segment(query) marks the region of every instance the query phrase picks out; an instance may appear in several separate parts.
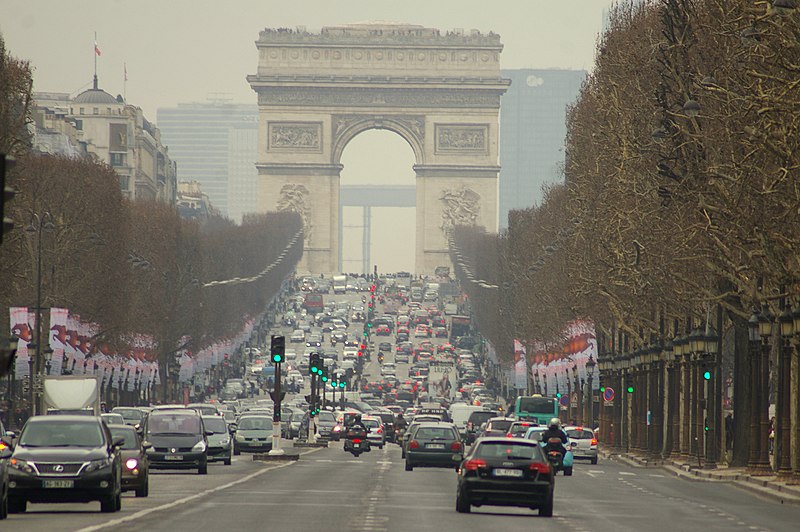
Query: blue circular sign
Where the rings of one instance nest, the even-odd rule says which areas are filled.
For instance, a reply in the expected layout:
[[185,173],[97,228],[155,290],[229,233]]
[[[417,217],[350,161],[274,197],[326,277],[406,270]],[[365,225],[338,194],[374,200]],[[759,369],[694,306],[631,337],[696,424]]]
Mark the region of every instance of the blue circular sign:
[[562,395],[562,396],[559,400],[560,405],[563,406],[568,406],[569,404],[569,397],[566,395]]
[[611,401],[614,399],[615,395],[614,389],[610,387],[606,387],[604,392],[603,395],[605,401]]

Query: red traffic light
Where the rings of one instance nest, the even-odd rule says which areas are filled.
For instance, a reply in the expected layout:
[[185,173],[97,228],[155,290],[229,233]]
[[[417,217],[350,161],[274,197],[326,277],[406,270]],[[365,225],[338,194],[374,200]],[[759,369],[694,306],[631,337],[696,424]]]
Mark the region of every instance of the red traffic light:
[[358,357],[363,357],[363,352],[361,351],[358,352]]

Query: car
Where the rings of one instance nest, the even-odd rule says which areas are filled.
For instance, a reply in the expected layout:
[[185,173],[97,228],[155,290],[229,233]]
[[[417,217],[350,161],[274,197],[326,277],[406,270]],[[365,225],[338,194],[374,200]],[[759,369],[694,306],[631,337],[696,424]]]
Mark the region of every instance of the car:
[[460,513],[469,513],[472,506],[481,506],[485,505],[525,507],[538,510],[540,516],[551,517],[553,513],[555,475],[541,447],[534,441],[518,439],[498,438],[487,438],[476,441],[459,467],[456,501],[456,511]]
[[83,502],[100,501],[100,512],[111,513],[121,510],[122,476],[122,456],[120,450],[124,442],[123,438],[114,439],[108,427],[99,417],[78,415],[44,416],[30,417],[25,424],[19,437],[14,440],[13,450],[8,460],[8,509],[10,513],[25,513],[28,502],[41,503]]
[[505,436],[508,434],[510,427],[515,423],[515,418],[503,417],[492,417],[486,421],[486,424],[481,434],[481,437],[494,437]]
[[448,336],[448,332],[446,328],[444,327],[435,327],[434,330],[434,336],[437,338],[447,338]]
[[406,445],[405,470],[412,471],[414,467],[457,467],[463,459],[464,448],[457,430],[452,423],[442,422],[425,422],[419,424]]
[[154,469],[197,469],[198,474],[203,475],[207,474],[207,454],[208,444],[206,431],[200,414],[192,409],[174,410],[154,410],[147,416],[143,432],[145,440],[153,446],[147,450],[150,467]]
[[125,421],[122,415],[118,413],[102,413],[101,418],[107,425],[116,424],[125,424]]
[[537,424],[532,422],[526,421],[514,421],[508,429],[506,436],[511,437],[524,438],[529,428],[536,426]]
[[358,359],[358,354],[359,352],[357,348],[346,347],[343,352],[342,356],[342,360],[354,360]]
[[335,345],[339,343],[345,344],[344,343],[347,339],[348,335],[347,335],[346,331],[340,330],[336,330],[331,333],[330,337],[330,341],[331,345]]
[[293,343],[301,343],[305,341],[305,333],[306,332],[301,329],[296,329],[291,333],[290,338],[290,342]]
[[395,336],[396,341],[399,342],[404,342],[409,340],[409,336],[408,332],[404,332],[398,331]]
[[233,429],[234,440],[233,455],[240,455],[242,451],[249,452],[260,452],[272,450],[272,439],[273,433],[272,416],[264,413],[258,413],[254,414],[248,413],[240,417],[236,425]]
[[369,430],[367,438],[371,445],[374,445],[382,449],[385,445],[386,441],[386,435],[382,419],[380,417],[363,415],[362,418],[362,424]]
[[219,408],[214,404],[198,403],[187,404],[187,408],[195,410],[203,416],[219,416],[220,414]]
[[[338,441],[340,437],[340,432],[334,430],[338,423],[336,418],[332,412],[323,410],[316,416],[317,432],[321,440],[329,440]],[[307,433],[309,420],[307,412],[303,417],[299,430],[299,433],[303,435]]]
[[391,343],[383,341],[384,342],[379,342],[378,346],[378,350],[382,352],[390,352],[391,350]]
[[0,520],[8,518],[8,492],[9,488],[8,481],[8,459],[12,453],[12,447],[13,433],[6,433],[1,419],[0,422]]
[[140,425],[145,415],[143,411],[137,408],[133,407],[116,407],[111,410],[111,413],[113,413],[122,415],[125,424],[131,425],[133,426]]
[[406,364],[409,363],[409,356],[407,353],[403,352],[396,352],[395,357],[395,363],[402,363]]
[[429,326],[420,324],[415,327],[414,334],[414,338],[424,337],[428,338],[431,337],[431,332]]
[[306,340],[306,347],[321,347],[322,341],[322,336],[315,334],[310,334]]
[[385,436],[385,440],[392,443],[396,443],[395,413],[382,406],[380,411],[374,411],[370,414],[375,417],[380,418],[383,423]]
[[591,429],[578,426],[568,426],[563,428],[569,441],[574,459],[587,459],[591,461],[591,464],[597,464],[598,460],[597,441],[595,434]]
[[396,375],[396,368],[395,364],[387,362],[381,366],[381,375],[385,376],[386,375]]
[[146,451],[150,446],[149,442],[143,442],[138,432],[133,426],[125,424],[108,424],[113,440],[123,439],[124,441],[120,448],[122,463],[122,491],[134,491],[136,497],[147,497],[149,493],[149,464]]
[[207,416],[203,415],[203,422],[207,431],[208,447],[208,461],[222,461],[224,465],[231,465],[232,461],[233,448],[231,434],[229,426],[224,417],[217,415]]

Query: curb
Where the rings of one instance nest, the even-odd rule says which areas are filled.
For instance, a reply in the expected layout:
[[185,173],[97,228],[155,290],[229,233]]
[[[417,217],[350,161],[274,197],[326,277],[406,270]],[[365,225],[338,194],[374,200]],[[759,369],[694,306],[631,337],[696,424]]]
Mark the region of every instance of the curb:
[[300,457],[300,453],[293,453],[289,451],[284,450],[284,454],[280,455],[270,455],[267,453],[259,453],[253,454],[253,461],[276,462],[282,462],[297,461]]
[[305,442],[295,442],[293,445],[294,448],[329,448],[328,442],[319,442],[315,443]]
[[694,469],[690,466],[678,464],[669,461],[659,460],[650,461],[633,456],[624,454],[600,453],[601,458],[622,462],[633,467],[642,468],[658,468],[664,470],[677,477],[692,482],[720,482],[729,483],[737,487],[780,502],[782,504],[800,505],[800,487],[783,485],[768,479],[773,477],[760,478],[751,476],[745,473],[728,475],[716,473],[711,470]]

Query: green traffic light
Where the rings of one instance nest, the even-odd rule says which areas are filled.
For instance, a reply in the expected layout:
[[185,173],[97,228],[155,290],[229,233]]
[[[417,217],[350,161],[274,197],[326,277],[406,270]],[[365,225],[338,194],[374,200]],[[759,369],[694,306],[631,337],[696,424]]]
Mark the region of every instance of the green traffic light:
[[283,358],[281,354],[275,353],[272,357],[274,363],[281,363],[283,360]]
[[601,393],[604,393],[606,388],[603,386],[601,387],[599,388],[601,389],[599,389]]
[[634,393],[634,387],[632,386],[628,386],[627,389],[627,393]]
[[339,385],[340,388],[344,388],[346,387],[346,383],[344,382],[340,382]]
[[556,393],[556,398],[559,398],[559,400],[562,396],[562,394],[560,393]]
[[708,381],[709,380],[711,379],[711,373],[709,370],[705,370],[703,374],[703,379]]
[[322,377],[322,381],[324,382],[328,382],[328,377],[323,375]]

